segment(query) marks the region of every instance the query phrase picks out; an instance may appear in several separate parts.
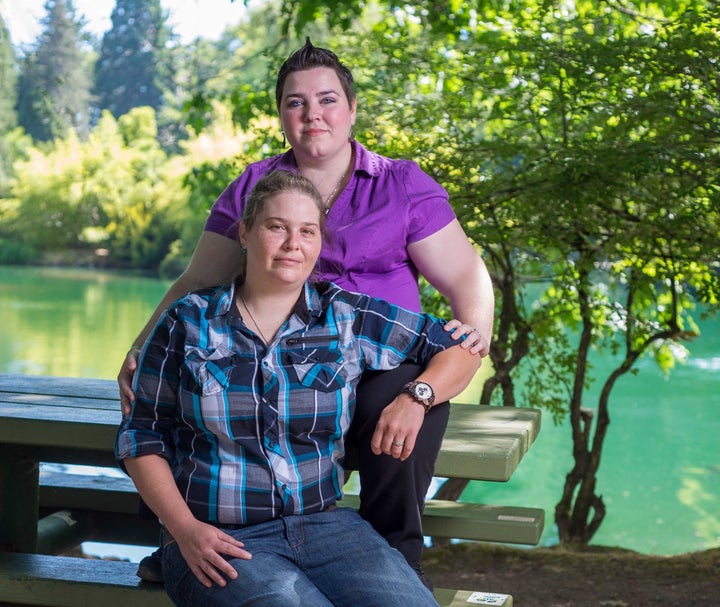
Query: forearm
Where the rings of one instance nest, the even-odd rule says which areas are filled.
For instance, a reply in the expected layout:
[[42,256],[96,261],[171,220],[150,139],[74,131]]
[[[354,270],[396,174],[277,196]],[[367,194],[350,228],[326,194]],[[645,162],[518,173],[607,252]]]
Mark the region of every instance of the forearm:
[[418,376],[417,380],[427,383],[432,387],[435,394],[435,403],[441,403],[449,400],[456,396],[467,387],[482,363],[482,357],[476,354],[472,354],[466,349],[458,345],[450,347],[446,350],[435,355],[430,361],[422,373]]
[[144,501],[154,512],[176,541],[182,555],[192,572],[202,584],[209,588],[214,584],[225,586],[228,579],[233,580],[238,574],[229,562],[231,558],[250,559],[252,555],[243,549],[243,544],[213,525],[198,520],[191,512],[175,484],[170,467],[165,459],[157,455],[148,455],[143,457],[125,459],[124,464]]
[[[401,392],[382,412],[371,441],[371,449],[376,455],[384,453],[404,461],[413,451],[418,433],[425,420],[425,409],[409,393]],[[468,385],[481,363],[481,355],[471,354],[468,349],[456,345],[434,356],[416,380],[430,384],[435,394],[434,404],[445,402],[456,396]]]
[[158,455],[147,455],[142,457],[124,459],[124,464],[138,491],[143,500],[169,530],[174,534],[178,533],[178,529],[196,520],[179,491],[175,483],[170,466],[164,458]]

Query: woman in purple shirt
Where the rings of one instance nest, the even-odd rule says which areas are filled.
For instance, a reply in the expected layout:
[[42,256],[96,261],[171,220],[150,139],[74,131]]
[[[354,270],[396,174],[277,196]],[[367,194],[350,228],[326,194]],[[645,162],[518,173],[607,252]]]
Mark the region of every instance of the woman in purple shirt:
[[[319,276],[349,290],[368,294],[415,311],[421,311],[417,278],[421,274],[449,301],[456,319],[447,325],[457,338],[467,334],[466,343],[473,353],[487,354],[492,331],[494,307],[493,289],[487,269],[456,218],[444,189],[411,161],[387,159],[364,148],[353,136],[357,105],[352,74],[331,51],[313,46],[308,39],[304,47],[290,55],[279,71],[276,86],[276,100],[282,131],[291,147],[288,152],[250,165],[220,196],[216,202],[187,269],[170,288],[130,350],[118,377],[123,410],[128,412],[133,395],[131,387],[138,352],[163,310],[173,301],[191,291],[232,280],[236,268],[242,265],[243,253],[233,234],[249,192],[260,177],[275,169],[295,171],[309,179],[321,193],[327,215],[327,230],[332,240],[323,244],[319,262]],[[398,369],[369,376],[358,387],[358,404],[349,437],[348,467],[358,466],[361,482],[361,514],[400,552],[428,585],[420,566],[423,545],[422,510],[449,415],[448,403],[434,407],[419,436],[412,456],[373,454],[370,443],[380,412],[404,386],[413,381],[422,370],[415,365],[404,365]],[[433,395],[418,393],[416,397],[428,399]]]

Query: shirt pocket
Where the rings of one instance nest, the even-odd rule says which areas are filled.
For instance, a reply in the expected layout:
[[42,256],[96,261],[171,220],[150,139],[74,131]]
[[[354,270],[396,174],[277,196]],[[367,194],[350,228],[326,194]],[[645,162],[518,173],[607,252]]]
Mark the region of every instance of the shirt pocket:
[[230,374],[235,362],[235,354],[224,346],[218,346],[209,350],[193,347],[186,349],[184,367],[187,372],[183,374],[182,383],[184,388],[196,394],[203,395],[215,394],[228,388],[230,384]]
[[334,336],[315,336],[306,338],[296,338],[287,341],[289,345],[306,347],[285,351],[285,360],[294,371],[298,382],[304,387],[324,392],[331,392],[345,387],[346,381],[343,371],[343,358],[342,351],[337,348],[324,347],[320,345],[323,341],[329,343],[338,339]]

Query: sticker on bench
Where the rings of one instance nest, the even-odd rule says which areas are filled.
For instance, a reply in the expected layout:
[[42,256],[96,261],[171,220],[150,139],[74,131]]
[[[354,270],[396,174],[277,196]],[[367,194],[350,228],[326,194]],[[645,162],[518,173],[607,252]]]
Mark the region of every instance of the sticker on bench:
[[518,516],[510,515],[498,515],[497,519],[504,521],[519,522],[534,523],[536,519],[535,517]]
[[477,604],[481,605],[500,606],[504,605],[509,595],[492,593],[478,592],[473,592],[466,600],[467,603]]

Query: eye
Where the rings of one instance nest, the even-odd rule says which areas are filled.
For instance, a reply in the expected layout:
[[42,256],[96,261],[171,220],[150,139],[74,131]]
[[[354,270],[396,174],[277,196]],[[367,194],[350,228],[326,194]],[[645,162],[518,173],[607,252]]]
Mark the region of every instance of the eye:
[[332,97],[326,97],[321,100],[321,104],[332,104],[336,102],[336,99]]
[[287,107],[290,108],[294,108],[302,106],[303,104],[302,100],[298,99],[289,99],[287,103]]
[[313,236],[316,234],[316,230],[313,228],[304,228],[302,231],[303,234],[307,236]]

